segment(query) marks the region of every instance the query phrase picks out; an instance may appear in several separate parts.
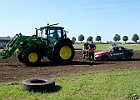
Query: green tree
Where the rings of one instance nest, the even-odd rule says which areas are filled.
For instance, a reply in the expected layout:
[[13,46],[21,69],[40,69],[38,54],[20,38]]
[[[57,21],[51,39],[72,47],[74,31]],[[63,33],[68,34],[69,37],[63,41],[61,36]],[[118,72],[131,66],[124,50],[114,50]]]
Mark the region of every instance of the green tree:
[[90,35],[87,39],[87,41],[92,41],[93,39],[92,35],[91,37]]
[[95,40],[99,42],[100,40],[101,42],[101,36],[97,36]]
[[125,43],[126,44],[127,39],[128,41],[128,36],[123,36],[123,39],[122,39]]
[[82,42],[83,41],[85,37],[81,34],[78,36],[78,40]]
[[119,34],[115,34],[114,38],[112,39],[115,41],[120,41],[121,38]]
[[134,34],[132,38],[132,39],[136,44],[138,39],[139,41],[139,36],[136,34]]
[[75,44],[76,38],[75,37],[72,37],[72,40]]

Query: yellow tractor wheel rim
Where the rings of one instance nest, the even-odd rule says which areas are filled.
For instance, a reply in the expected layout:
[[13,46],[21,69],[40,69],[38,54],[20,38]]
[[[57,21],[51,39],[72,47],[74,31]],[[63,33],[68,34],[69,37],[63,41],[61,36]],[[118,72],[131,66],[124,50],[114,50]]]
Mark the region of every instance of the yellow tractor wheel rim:
[[29,61],[33,63],[37,61],[38,57],[38,55],[34,52],[33,52],[29,54],[28,59]]
[[60,50],[60,56],[61,58],[66,60],[70,58],[72,54],[72,52],[70,48],[71,47],[65,46],[63,46]]

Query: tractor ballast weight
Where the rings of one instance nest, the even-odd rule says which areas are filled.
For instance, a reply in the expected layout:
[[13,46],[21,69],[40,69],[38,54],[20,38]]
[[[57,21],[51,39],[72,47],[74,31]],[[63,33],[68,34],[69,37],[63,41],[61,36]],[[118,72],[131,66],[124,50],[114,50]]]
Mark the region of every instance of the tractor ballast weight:
[[17,57],[19,61],[26,64],[27,65],[35,65],[40,63],[43,58],[43,57],[47,57],[50,61],[55,62],[59,62],[63,63],[65,62],[69,62],[72,60],[73,60],[75,53],[73,45],[72,46],[73,42],[70,39],[66,37],[66,32],[63,27],[59,26],[55,25],[57,24],[51,24],[53,25],[49,25],[38,28],[40,29],[35,28],[36,30],[36,34],[32,36],[25,36],[20,33],[15,35],[12,39],[0,53],[0,58],[5,59],[12,56],[12,55],[16,50],[17,54]]

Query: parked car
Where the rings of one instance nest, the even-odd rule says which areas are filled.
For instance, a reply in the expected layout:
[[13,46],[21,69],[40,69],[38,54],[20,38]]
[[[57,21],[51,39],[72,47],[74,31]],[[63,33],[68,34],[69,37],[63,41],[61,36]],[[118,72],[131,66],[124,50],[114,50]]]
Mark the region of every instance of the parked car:
[[99,52],[95,52],[95,54],[94,59],[97,60],[102,60],[105,61],[103,60],[116,59],[124,59],[129,60],[133,58],[131,57],[135,54],[134,53],[132,49],[128,49],[121,46],[113,46],[111,47],[110,47],[104,50]]

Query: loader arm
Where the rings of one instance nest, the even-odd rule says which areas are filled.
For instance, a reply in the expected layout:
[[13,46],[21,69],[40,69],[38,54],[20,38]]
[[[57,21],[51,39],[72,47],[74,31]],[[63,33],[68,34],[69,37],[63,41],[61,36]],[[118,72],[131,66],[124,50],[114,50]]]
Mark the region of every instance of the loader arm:
[[5,46],[7,47],[3,47],[5,48],[1,51],[3,52],[0,52],[0,58],[5,59],[12,56],[12,55],[16,50],[19,46],[21,42],[22,42],[29,37],[25,36],[24,36],[20,33],[18,34],[17,34],[13,37],[11,41],[9,41],[7,45]]

